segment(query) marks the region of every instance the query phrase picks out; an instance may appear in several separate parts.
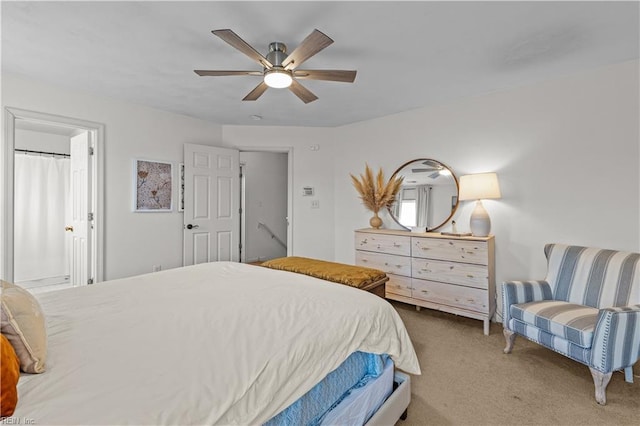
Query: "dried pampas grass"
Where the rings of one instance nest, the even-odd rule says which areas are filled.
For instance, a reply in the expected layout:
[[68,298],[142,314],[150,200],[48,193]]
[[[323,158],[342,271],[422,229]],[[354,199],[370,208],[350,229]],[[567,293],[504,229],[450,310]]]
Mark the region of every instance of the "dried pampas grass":
[[365,207],[377,214],[380,209],[389,207],[395,202],[397,194],[403,182],[403,177],[392,179],[385,183],[384,174],[381,167],[374,180],[373,172],[367,163],[364,174],[361,174],[359,179],[352,174],[350,174],[354,187],[358,192]]

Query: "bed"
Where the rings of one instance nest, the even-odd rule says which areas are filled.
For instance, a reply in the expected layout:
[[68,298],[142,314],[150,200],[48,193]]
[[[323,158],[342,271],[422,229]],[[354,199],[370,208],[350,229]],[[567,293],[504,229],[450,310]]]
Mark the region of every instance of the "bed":
[[[292,406],[356,353],[380,356],[385,368],[370,383],[378,383],[378,377],[393,375],[396,385],[408,387],[409,377],[396,370],[389,374],[389,365],[410,374],[420,374],[420,367],[408,334],[398,314],[388,302],[368,292],[303,275],[232,262],[214,262],[38,295],[47,320],[48,350],[45,373],[21,375],[18,385],[19,400],[13,417],[31,419],[37,424],[209,424],[264,424]],[[382,408],[367,421],[388,422],[385,405],[398,398],[396,391],[382,402]],[[360,389],[352,389],[341,397],[338,406],[356,397]],[[328,412],[315,421],[331,419],[332,413]]]

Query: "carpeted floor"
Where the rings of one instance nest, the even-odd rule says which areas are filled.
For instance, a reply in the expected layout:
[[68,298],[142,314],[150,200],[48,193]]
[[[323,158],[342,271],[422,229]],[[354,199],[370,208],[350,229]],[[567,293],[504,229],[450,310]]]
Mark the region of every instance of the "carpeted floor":
[[520,337],[516,341],[512,354],[507,355],[502,352],[505,344],[501,324],[492,323],[491,334],[484,337],[480,321],[426,309],[417,312],[414,306],[393,302],[408,329],[421,364],[422,376],[412,376],[412,401],[409,407],[407,421],[398,421],[398,426],[433,425],[605,425],[640,424],[640,367],[637,363],[634,370],[635,380],[633,384],[625,383],[623,373],[614,373],[607,390],[607,406],[599,406],[595,401],[592,377],[587,367]]

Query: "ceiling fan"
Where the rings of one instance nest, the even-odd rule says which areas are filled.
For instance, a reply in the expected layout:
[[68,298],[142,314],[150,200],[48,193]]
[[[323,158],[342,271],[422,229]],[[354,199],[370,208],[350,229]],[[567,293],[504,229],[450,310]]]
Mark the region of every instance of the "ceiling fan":
[[429,167],[427,168],[415,168],[411,169],[411,173],[418,173],[433,172],[427,177],[434,179],[442,175],[451,175],[450,171],[440,164],[432,160],[427,160],[421,163],[424,165]]
[[345,82],[352,83],[355,79],[357,71],[339,70],[302,70],[298,68],[302,63],[334,42],[333,40],[320,31],[316,29],[309,35],[288,55],[285,43],[279,42],[273,42],[269,44],[269,52],[266,56],[262,55],[230,29],[213,30],[212,33],[263,66],[263,71],[193,70],[200,76],[225,76],[246,75],[259,76],[263,77],[263,81],[244,97],[242,101],[256,101],[269,87],[276,88],[288,88],[306,104],[319,98],[297,81],[306,79]]

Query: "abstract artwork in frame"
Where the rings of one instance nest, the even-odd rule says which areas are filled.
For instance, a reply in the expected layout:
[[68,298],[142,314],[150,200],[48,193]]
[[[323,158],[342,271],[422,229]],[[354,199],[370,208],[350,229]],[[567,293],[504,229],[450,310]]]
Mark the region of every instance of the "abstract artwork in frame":
[[149,160],[137,159],[134,162],[134,211],[139,212],[168,212],[172,211],[173,168],[172,163]]

